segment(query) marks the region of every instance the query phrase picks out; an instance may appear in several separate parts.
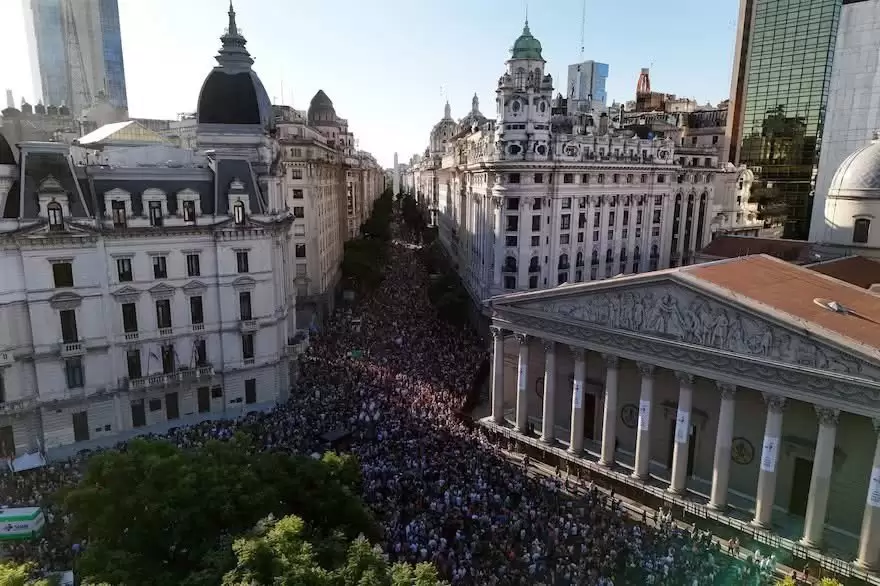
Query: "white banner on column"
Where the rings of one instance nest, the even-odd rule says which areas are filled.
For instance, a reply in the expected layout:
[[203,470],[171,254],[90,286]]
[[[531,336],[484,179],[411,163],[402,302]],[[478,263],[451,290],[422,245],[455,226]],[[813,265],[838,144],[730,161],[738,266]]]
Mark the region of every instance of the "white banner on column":
[[639,429],[646,431],[649,429],[650,424],[651,406],[651,402],[642,400],[639,404]]
[[765,436],[763,442],[763,446],[761,462],[761,469],[767,472],[775,472],[776,465],[777,461],[778,445],[779,438],[771,436]]
[[526,390],[526,381],[527,375],[525,369],[519,369],[519,376],[518,387],[520,391]]
[[579,380],[575,380],[573,384],[573,404],[575,409],[579,409],[583,407],[583,382]]
[[873,468],[870,479],[867,502],[868,505],[875,508],[880,508],[880,468]]
[[678,410],[677,412],[675,434],[675,442],[680,443],[685,443],[688,441],[690,433],[690,411]]

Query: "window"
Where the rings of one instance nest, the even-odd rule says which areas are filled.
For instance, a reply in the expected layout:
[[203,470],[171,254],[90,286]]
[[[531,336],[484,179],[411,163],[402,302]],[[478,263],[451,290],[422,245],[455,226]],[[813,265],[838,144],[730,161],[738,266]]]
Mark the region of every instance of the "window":
[[638,225],[642,224],[643,212],[642,210],[637,210],[636,220],[636,224]]
[[652,220],[654,224],[659,224],[661,221],[661,217],[662,211],[658,209],[653,211],[653,216]]
[[584,212],[580,212],[578,216],[578,229],[584,229],[586,226],[586,213]]
[[868,242],[870,227],[870,220],[866,218],[858,218],[854,220],[853,237],[853,243],[864,244]]
[[111,202],[111,214],[113,223],[115,227],[126,227],[127,223],[127,216],[125,202],[116,200]]
[[122,306],[123,329],[124,333],[132,333],[138,331],[137,308],[135,303],[123,303]]
[[211,398],[213,399],[222,398],[223,394],[222,391],[222,387],[218,386],[216,386],[211,389]]
[[516,277],[512,275],[504,275],[504,288],[509,290],[516,289]]
[[204,323],[203,304],[202,296],[192,296],[190,299],[191,324],[195,325]]
[[251,296],[250,292],[245,291],[239,293],[240,319],[243,320],[249,320],[253,319],[252,317],[251,300]]
[[566,233],[564,234],[560,234],[560,244],[565,245],[569,244],[570,242],[570,234]]
[[516,247],[517,245],[517,236],[506,236],[505,239],[505,246],[510,247]]
[[625,210],[623,211],[623,215],[622,222],[625,227],[629,224],[629,216],[630,218],[629,210]]
[[162,404],[161,399],[151,399],[149,402],[149,409],[151,412],[160,411],[162,408]]
[[183,216],[184,221],[189,222],[196,222],[196,209],[194,201],[189,200],[182,202]]
[[120,258],[116,260],[117,266],[118,282],[129,282],[133,281],[132,267],[130,258]]
[[652,227],[652,237],[659,237],[660,235],[660,227],[658,226],[654,226],[656,227]]
[[614,238],[614,234],[613,229],[609,229],[607,233],[607,239],[609,240],[613,240]]
[[540,246],[540,236],[532,236],[531,239],[531,245],[532,247],[536,247]]
[[294,248],[294,253],[296,254],[296,258],[305,258],[306,256],[306,245],[304,244],[297,244]]
[[304,191],[301,189],[294,189],[292,195],[293,199],[303,199],[304,195]]
[[541,210],[542,208],[542,199],[540,198],[535,198],[533,202],[533,205],[532,209],[536,211]]
[[654,205],[662,205],[662,201],[663,197],[662,195],[657,195],[655,196]]
[[252,404],[256,403],[256,379],[245,379],[245,404]]
[[207,365],[206,340],[200,338],[194,342],[193,351],[194,356],[194,360],[196,367],[201,367]]
[[291,171],[291,179],[302,179],[303,177],[303,170],[300,168],[292,168]]
[[247,251],[237,251],[236,254],[237,269],[238,273],[249,273],[249,260]]
[[712,145],[717,145],[719,140],[719,136],[717,135],[713,135],[712,138]]
[[506,232],[516,232],[518,229],[518,216],[514,216],[506,216]]
[[598,265],[599,261],[599,259],[598,250],[593,250],[591,256],[591,265]]
[[570,228],[571,216],[570,214],[563,214],[561,218],[561,229],[564,230],[569,230]]
[[540,231],[541,227],[541,216],[539,215],[533,215],[532,218],[532,231],[535,232]]
[[236,201],[233,207],[233,213],[234,223],[239,225],[243,224],[245,219],[245,215],[244,204],[240,201]]
[[568,280],[568,272],[560,272],[559,274],[558,272],[558,276],[557,285],[561,285],[567,282]]
[[627,174],[626,177],[626,183],[630,184],[633,183],[634,175],[632,174]]
[[535,173],[534,176],[534,183],[539,184],[543,183],[544,181],[543,182],[544,177],[542,173]]
[[244,360],[254,359],[254,335],[251,333],[241,335],[242,343],[242,356]]
[[613,210],[609,212],[609,218],[608,222],[609,226],[613,226],[615,223],[615,210],[614,212]]
[[579,243],[583,243],[584,241],[584,234],[583,232],[579,232],[577,235],[577,242]]
[[509,183],[519,184],[521,181],[521,177],[519,173],[512,173],[508,175],[509,181]]
[[604,184],[605,177],[603,173],[599,173],[597,177],[597,183],[602,184]]
[[193,253],[193,254],[186,254],[187,275],[190,277],[195,277],[200,276],[200,258],[198,254]]
[[614,184],[619,183],[619,178],[620,178],[619,174],[615,173],[614,175],[613,173],[612,180]]
[[60,204],[54,201],[48,204],[47,209],[48,221],[50,230],[61,230],[63,227],[63,212]]
[[173,344],[167,344],[162,346],[161,347],[161,358],[163,373],[166,374],[172,374],[175,370],[175,350]]
[[598,242],[599,240],[599,230],[594,230],[593,233],[592,241],[594,242]]
[[640,183],[646,183],[647,181],[647,174],[643,174],[645,173],[641,174],[640,175]]
[[571,173],[564,173],[563,176],[563,183],[568,184],[573,183],[574,179],[573,178],[573,174]]
[[510,211],[514,211],[518,210],[519,198],[517,197],[506,198],[506,209]]
[[62,339],[63,343],[73,343],[79,341],[77,329],[75,310],[60,310],[59,315],[61,325]]
[[571,209],[572,203],[572,198],[568,197],[563,199],[562,204],[562,209]]
[[610,248],[606,250],[606,257],[605,259],[607,263],[613,262],[613,252]]
[[170,300],[166,299],[161,300],[157,300],[156,303],[157,327],[161,329],[173,327],[172,326],[170,304]]
[[163,224],[162,210],[162,206],[160,201],[149,201],[148,204],[148,213],[150,225],[156,227],[161,227]]
[[162,279],[167,278],[167,271],[166,256],[153,256],[153,273],[155,279]]
[[664,174],[658,174],[657,178],[657,182],[660,183],[665,183],[666,177]]
[[590,182],[590,175],[588,174],[582,174],[581,179],[581,183],[584,184],[589,184]]
[[129,379],[138,379],[142,377],[141,358],[140,349],[134,349],[126,352],[126,360],[128,376]]
[[64,287],[73,287],[72,263],[68,262],[56,262],[52,264],[54,283],[55,288]]
[[5,382],[2,371],[0,371],[0,404],[5,403],[6,401],[5,386]]
[[293,210],[294,218],[300,219],[304,218],[304,207],[302,206],[294,206]]
[[78,358],[65,359],[65,375],[67,387],[69,389],[76,389],[84,387],[84,372],[82,360]]
[[594,213],[594,227],[598,227],[601,222],[601,212],[597,211],[595,212]]
[[529,288],[532,289],[537,289],[538,287],[538,278],[540,278],[536,275],[531,275],[529,278]]

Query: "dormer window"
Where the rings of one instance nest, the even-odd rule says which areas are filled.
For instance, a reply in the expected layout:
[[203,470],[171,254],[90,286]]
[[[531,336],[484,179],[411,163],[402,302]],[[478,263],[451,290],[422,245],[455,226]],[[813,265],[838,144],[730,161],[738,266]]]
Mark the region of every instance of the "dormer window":
[[182,201],[183,217],[184,222],[196,222],[196,209],[195,202],[190,200],[190,201]]
[[127,226],[127,214],[125,202],[120,200],[115,200],[111,202],[111,211],[114,227],[121,227],[123,228]]
[[245,218],[245,210],[243,202],[237,200],[233,206],[233,216],[235,224],[243,225]]
[[50,230],[63,230],[63,213],[61,205],[54,201],[47,204],[47,213]]
[[148,213],[150,225],[156,227],[161,227],[163,223],[162,205],[160,201],[150,201],[148,204]]

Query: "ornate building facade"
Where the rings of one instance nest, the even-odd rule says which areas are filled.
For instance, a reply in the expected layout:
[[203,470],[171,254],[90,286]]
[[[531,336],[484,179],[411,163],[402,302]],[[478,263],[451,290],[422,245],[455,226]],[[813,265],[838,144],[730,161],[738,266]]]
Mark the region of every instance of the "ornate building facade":
[[84,147],[42,142],[21,142],[17,154],[0,136],[0,244],[0,374],[0,451],[7,456],[40,449],[63,451],[64,446],[76,444],[75,449],[198,418],[233,415],[283,399],[290,383],[288,340],[294,331],[295,291],[290,287],[289,234],[294,215],[286,210],[276,170],[279,156],[269,102],[231,14],[215,69],[206,78],[198,100],[198,141],[207,151],[199,153],[163,145],[132,147]]
[[690,264],[696,251],[709,241],[717,158],[709,165],[684,169],[676,155],[674,139],[641,137],[633,130],[616,128],[605,112],[589,111],[570,115],[553,100],[553,78],[546,73],[541,45],[526,25],[498,82],[495,120],[488,120],[480,114],[476,96],[469,115],[456,123],[448,103],[442,119],[433,129],[424,156],[409,169],[413,189],[439,230],[439,238],[476,301],[506,291],[536,289]]

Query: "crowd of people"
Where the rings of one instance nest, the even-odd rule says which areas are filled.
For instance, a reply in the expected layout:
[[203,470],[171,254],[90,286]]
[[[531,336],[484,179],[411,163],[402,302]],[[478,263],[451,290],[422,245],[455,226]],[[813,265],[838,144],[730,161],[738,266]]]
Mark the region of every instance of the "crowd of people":
[[[440,320],[427,297],[429,278],[413,247],[391,245],[382,284],[333,318],[322,333],[312,336],[310,349],[301,359],[300,374],[287,403],[267,412],[252,413],[237,420],[212,421],[173,430],[167,437],[181,446],[196,448],[210,438],[227,438],[245,426],[265,448],[308,454],[324,449],[324,435],[341,429],[351,430],[351,447],[362,466],[364,499],[382,525],[385,550],[392,561],[432,561],[454,586],[680,584],[684,586],[718,584],[767,584],[772,567],[740,564],[718,548],[706,534],[683,531],[667,515],[652,523],[636,523],[625,514],[618,500],[592,486],[572,485],[562,479],[533,475],[507,456],[487,433],[460,416],[481,361],[487,359],[486,345],[473,333]],[[64,533],[64,520],[47,499],[55,491],[78,480],[85,456],[21,474],[0,477],[0,494],[7,504],[47,506],[50,527],[39,542],[12,547],[14,556],[34,559],[53,569],[69,569],[77,547]]]

